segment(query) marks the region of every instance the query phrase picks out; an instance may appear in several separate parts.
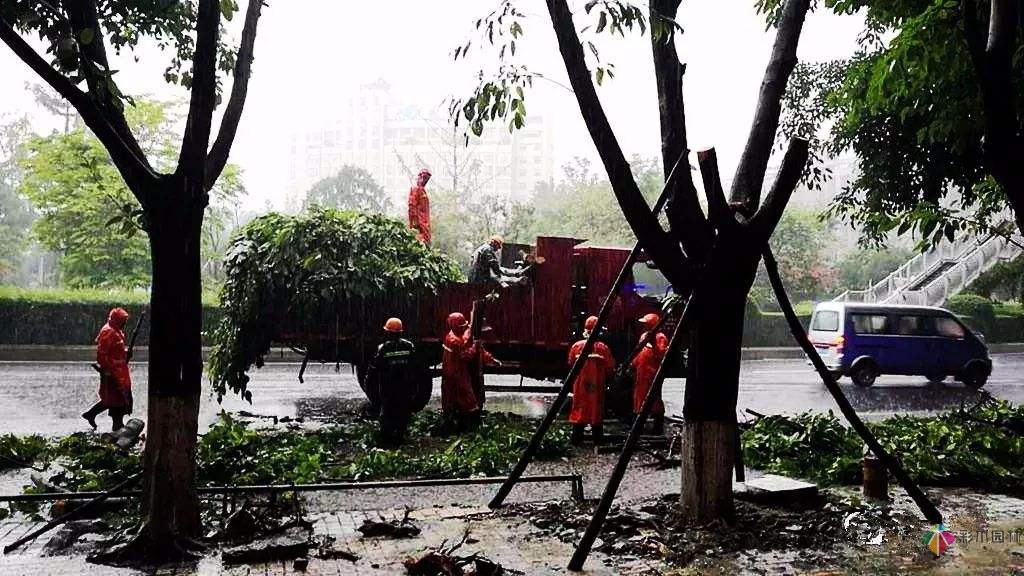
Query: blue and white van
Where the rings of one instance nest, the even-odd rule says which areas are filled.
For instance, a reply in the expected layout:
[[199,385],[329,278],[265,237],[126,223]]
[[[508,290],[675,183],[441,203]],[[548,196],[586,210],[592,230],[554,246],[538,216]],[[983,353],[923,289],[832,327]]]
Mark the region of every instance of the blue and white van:
[[849,376],[856,385],[871,387],[880,374],[923,375],[930,381],[939,382],[951,375],[973,389],[983,386],[991,372],[992,365],[987,348],[979,336],[973,332],[955,315],[945,309],[930,307],[831,302],[817,304],[812,316],[809,331],[810,340],[829,369],[839,376]]

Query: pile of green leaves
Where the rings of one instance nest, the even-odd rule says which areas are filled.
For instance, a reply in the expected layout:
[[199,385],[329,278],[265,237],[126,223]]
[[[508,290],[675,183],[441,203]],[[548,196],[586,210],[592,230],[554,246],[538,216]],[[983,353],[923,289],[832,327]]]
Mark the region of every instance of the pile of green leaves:
[[272,430],[251,428],[249,423],[222,412],[219,421],[201,438],[197,450],[199,485],[220,485],[229,484],[244,485],[278,483],[309,483],[318,481],[326,465],[332,460],[335,449],[349,438],[350,434],[346,428],[326,428],[314,431]]
[[360,306],[377,298],[409,296],[416,290],[434,291],[443,283],[460,279],[461,273],[456,264],[442,254],[419,242],[403,222],[382,216],[315,207],[305,213],[294,216],[272,213],[253,220],[238,232],[228,250],[225,263],[226,278],[221,294],[223,319],[212,335],[213,347],[208,365],[209,373],[215,389],[222,398],[228,388],[251,400],[246,372],[253,364],[259,365],[287,320],[298,321],[327,317],[329,311],[353,304]]
[[30,464],[38,459],[46,452],[48,444],[44,437],[36,435],[21,437],[10,434],[0,435],[0,471],[20,467],[24,464]]
[[[1011,421],[1024,422],[1024,408],[1000,401],[990,403],[969,413],[959,410],[929,417],[897,416],[868,425],[886,449],[900,460],[910,476],[920,483],[934,485],[969,485],[973,487],[1004,489],[1020,489],[1024,478],[1024,437],[992,423]],[[852,484],[860,481],[863,443],[853,430],[845,426],[830,412],[826,414],[806,412],[793,416],[770,416],[759,419],[742,434],[745,465],[767,471],[811,479],[823,484]]]
[[[487,413],[479,429],[449,438],[432,438],[429,432],[441,422],[437,412],[421,412],[415,416],[410,426],[407,443],[398,448],[386,449],[377,446],[374,437],[378,426],[370,420],[306,430],[256,429],[248,423],[225,414],[200,441],[198,449],[200,485],[287,483],[306,483],[328,478],[339,480],[367,480],[434,477],[463,477],[500,474],[508,471],[527,444],[535,427],[535,421],[511,414]],[[538,454],[539,458],[557,458],[568,454],[569,429],[557,425],[547,436]]]
[[[392,478],[427,477],[436,478],[498,475],[508,472],[526,447],[536,426],[535,421],[511,414],[486,413],[482,423],[476,430],[446,439],[429,438],[429,431],[440,424],[440,414],[436,412],[421,412],[414,419],[410,427],[410,442],[398,449],[383,449],[374,447],[369,436],[363,436],[360,440],[363,448],[355,458],[330,470],[329,477],[341,479],[364,480]],[[556,426],[550,430],[542,443],[537,456],[542,459],[552,459],[568,455],[569,429],[564,426]]]

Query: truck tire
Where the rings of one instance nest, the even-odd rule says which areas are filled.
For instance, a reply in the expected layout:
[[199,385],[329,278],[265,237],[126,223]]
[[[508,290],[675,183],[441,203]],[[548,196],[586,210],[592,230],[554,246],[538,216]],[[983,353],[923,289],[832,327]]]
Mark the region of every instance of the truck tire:
[[850,372],[850,377],[857,386],[865,388],[873,386],[879,374],[878,368],[874,361],[869,359],[865,359],[857,362],[852,368]]

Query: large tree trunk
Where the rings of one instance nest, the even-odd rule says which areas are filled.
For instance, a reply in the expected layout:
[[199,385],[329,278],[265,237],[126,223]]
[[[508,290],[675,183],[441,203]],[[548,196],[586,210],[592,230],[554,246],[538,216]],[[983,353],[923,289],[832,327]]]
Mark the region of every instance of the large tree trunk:
[[681,514],[688,522],[703,523],[719,518],[731,520],[734,515],[731,478],[735,460],[736,406],[738,394],[741,351],[747,294],[754,280],[759,256],[751,253],[751,243],[730,239],[731,233],[725,232],[714,249],[712,261],[705,278],[695,295],[699,300],[699,308],[692,331],[683,412],[685,421],[681,445]]
[[149,430],[145,449],[144,508],[147,517],[145,530],[154,542],[166,542],[181,538],[198,538],[201,530],[198,501],[195,489],[195,459],[202,372],[201,339],[202,321],[200,259],[200,234],[203,211],[202,192],[193,190],[178,191],[167,196],[184,200],[165,205],[150,221],[153,280],[151,299],[151,319],[149,378]]

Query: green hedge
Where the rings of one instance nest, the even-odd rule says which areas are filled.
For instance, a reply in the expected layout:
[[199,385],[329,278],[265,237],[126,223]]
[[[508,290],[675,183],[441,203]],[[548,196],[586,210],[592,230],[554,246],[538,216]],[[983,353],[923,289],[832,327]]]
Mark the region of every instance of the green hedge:
[[[110,309],[117,306],[125,308],[132,317],[130,325],[134,326],[134,320],[148,304],[149,296],[147,292],[135,291],[63,290],[55,289],[27,290],[0,286],[0,326],[5,327],[0,332],[0,345],[92,345],[99,330],[105,322]],[[204,298],[203,322],[204,332],[215,325],[221,315],[212,298]],[[144,346],[148,344],[148,321],[138,335],[137,345]]]
[[[0,345],[91,345],[110,308],[122,305],[134,318],[148,303],[148,292],[119,292],[68,290],[28,290],[0,287],[0,341]],[[953,298],[947,306],[962,316],[971,327],[983,333],[988,342],[1024,342],[1024,314],[1020,306],[994,303],[977,296],[960,295]],[[751,303],[747,310],[743,345],[751,347],[790,347],[795,345],[783,315],[776,312],[763,312]],[[221,313],[213,295],[204,296],[203,324],[205,333],[219,321]],[[797,311],[805,328],[809,323],[810,315],[804,310]],[[138,345],[147,345],[148,329],[140,333]]]

